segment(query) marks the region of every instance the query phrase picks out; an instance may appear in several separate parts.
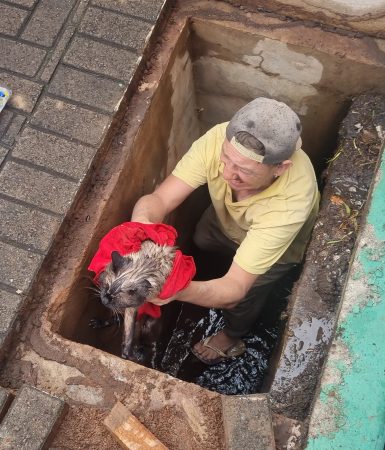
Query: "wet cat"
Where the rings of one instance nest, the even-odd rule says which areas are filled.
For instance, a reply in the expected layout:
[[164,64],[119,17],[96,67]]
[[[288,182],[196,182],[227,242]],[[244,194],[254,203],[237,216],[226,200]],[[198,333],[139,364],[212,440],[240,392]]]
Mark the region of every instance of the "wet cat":
[[125,256],[114,250],[111,254],[111,262],[99,276],[99,285],[100,297],[102,304],[114,311],[115,320],[109,321],[101,321],[97,319],[92,319],[89,325],[94,328],[100,328],[110,325],[119,320],[119,315],[124,315],[124,327],[121,356],[126,359],[133,359],[132,350],[134,335],[140,339],[145,339],[149,337],[156,326],[158,319],[148,316],[143,316],[138,322],[136,318],[138,308],[144,304],[146,300],[157,297],[161,290],[172,269],[176,248],[171,246],[159,245],[150,240],[144,240],[139,251]]

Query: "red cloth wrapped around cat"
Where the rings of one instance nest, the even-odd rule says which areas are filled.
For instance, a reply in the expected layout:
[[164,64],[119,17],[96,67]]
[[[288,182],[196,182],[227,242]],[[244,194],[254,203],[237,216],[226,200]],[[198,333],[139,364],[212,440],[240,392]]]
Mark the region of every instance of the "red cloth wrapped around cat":
[[[101,240],[98,249],[90,263],[88,270],[95,272],[94,282],[98,284],[99,275],[103,272],[108,264],[111,263],[111,252],[118,251],[121,255],[125,255],[139,251],[144,240],[149,239],[158,244],[172,246],[174,245],[177,237],[177,232],[172,226],[160,223],[154,224],[146,224],[135,222],[125,222],[110,230]],[[167,299],[188,286],[196,272],[195,264],[192,256],[183,255],[181,251],[177,250],[175,256],[171,272],[164,284],[159,296],[162,299]],[[137,316],[138,320],[144,313],[158,319],[161,316],[160,307],[151,303],[146,303],[138,309]]]

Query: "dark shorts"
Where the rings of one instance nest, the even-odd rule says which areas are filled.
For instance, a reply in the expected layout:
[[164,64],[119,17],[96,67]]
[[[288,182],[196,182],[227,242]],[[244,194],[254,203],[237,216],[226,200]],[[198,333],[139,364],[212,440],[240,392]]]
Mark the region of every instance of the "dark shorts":
[[[251,329],[257,320],[261,310],[264,305],[269,294],[274,288],[279,280],[298,264],[294,263],[281,264],[275,263],[265,274],[259,275],[257,279],[244,298],[234,308],[222,310],[223,314],[226,334],[231,337],[238,338],[245,336]],[[221,231],[219,227],[214,209],[211,205],[204,213],[197,225],[194,236],[194,242],[200,249],[230,255],[234,255],[238,247],[238,244],[226,237]]]

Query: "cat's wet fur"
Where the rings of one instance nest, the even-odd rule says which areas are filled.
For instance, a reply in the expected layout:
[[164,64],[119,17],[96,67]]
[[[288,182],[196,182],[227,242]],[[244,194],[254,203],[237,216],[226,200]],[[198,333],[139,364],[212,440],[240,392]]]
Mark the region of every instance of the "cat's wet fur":
[[[142,241],[141,250],[127,255],[121,255],[114,250],[111,254],[111,262],[100,275],[98,280],[101,301],[103,305],[111,309],[117,320],[109,321],[104,321],[102,327],[118,321],[120,315],[124,315],[124,329],[121,356],[126,359],[138,359],[133,356],[133,342],[152,348],[156,339],[160,332],[160,321],[149,316],[143,316],[140,320],[136,321],[137,309],[145,303],[147,299],[158,297],[161,290],[172,269],[175,255],[176,247],[159,245],[150,240]],[[98,328],[100,323],[97,319],[93,319],[89,322],[91,327]]]

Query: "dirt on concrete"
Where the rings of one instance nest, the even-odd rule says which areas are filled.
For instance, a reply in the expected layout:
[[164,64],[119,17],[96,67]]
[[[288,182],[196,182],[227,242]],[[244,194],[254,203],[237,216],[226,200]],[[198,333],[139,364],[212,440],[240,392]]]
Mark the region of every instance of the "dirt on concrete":
[[65,418],[57,432],[54,440],[50,446],[58,450],[78,450],[82,449],[115,450],[120,450],[121,446],[117,443],[110,433],[103,425],[103,421],[109,412],[105,410],[101,410],[84,406],[78,406],[72,405],[69,409]]

